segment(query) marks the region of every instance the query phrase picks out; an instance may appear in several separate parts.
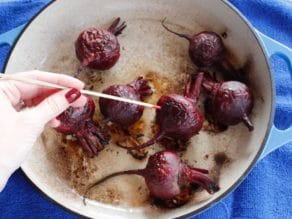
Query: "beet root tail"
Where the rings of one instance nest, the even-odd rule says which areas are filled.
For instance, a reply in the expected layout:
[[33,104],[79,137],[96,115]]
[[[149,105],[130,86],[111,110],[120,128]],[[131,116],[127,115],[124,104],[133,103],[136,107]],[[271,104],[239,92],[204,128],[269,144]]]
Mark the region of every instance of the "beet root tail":
[[130,150],[139,150],[154,144],[155,143],[162,139],[164,135],[164,133],[161,133],[159,134],[153,138],[152,138],[146,142],[140,145],[133,147],[129,147],[122,145],[118,143],[118,146],[125,149]]
[[252,123],[246,114],[245,113],[242,119],[243,123],[246,125],[249,130],[249,131],[253,131],[254,127]]
[[192,37],[187,34],[178,33],[172,30],[165,25],[166,18],[164,18],[161,23],[164,28],[168,31],[178,36],[186,39],[190,42],[192,41]]
[[88,194],[91,189],[106,181],[111,178],[122,175],[139,175],[143,176],[144,170],[145,169],[135,169],[137,170],[132,170],[122,171],[114,173],[111,174],[103,178],[89,186],[86,190],[83,196],[83,204],[86,205],[86,199]]
[[209,171],[206,170],[197,168],[190,168],[189,166],[185,165],[184,168],[184,172],[188,178],[191,183],[197,184],[203,187],[208,193],[212,194],[216,192],[220,189],[218,185],[210,178],[207,176],[203,174]]

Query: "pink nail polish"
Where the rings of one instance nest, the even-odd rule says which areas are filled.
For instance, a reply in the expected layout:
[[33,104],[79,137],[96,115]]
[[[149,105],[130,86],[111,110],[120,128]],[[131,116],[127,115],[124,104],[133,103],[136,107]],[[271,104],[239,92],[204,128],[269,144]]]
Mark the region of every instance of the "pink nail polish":
[[72,88],[72,89],[68,91],[65,95],[65,97],[70,104],[77,100],[81,95],[80,91],[74,88]]

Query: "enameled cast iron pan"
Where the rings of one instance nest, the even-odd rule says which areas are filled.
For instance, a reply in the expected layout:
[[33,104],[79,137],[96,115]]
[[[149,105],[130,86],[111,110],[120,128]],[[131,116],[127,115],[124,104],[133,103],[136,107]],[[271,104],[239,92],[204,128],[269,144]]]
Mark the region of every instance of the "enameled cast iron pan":
[[[146,161],[136,161],[126,151],[111,144],[94,159],[83,157],[78,145],[68,145],[62,141],[61,135],[47,128],[39,139],[29,157],[21,167],[33,183],[52,199],[67,209],[84,216],[99,218],[170,218],[194,215],[213,205],[233,190],[244,178],[258,160],[279,146],[292,139],[292,128],[283,131],[276,128],[273,124],[275,101],[275,90],[272,76],[267,58],[273,54],[279,54],[286,59],[291,69],[291,50],[256,31],[240,14],[237,10],[226,1],[216,0],[199,1],[195,0],[107,0],[87,0],[81,1],[62,0],[54,1],[49,5],[25,27],[21,26],[1,36],[0,42],[12,45],[17,35],[22,31],[5,66],[5,74],[34,69],[73,74],[76,70],[79,63],[75,56],[74,43],[79,33],[89,27],[107,27],[116,17],[120,17],[129,24],[119,39],[122,48],[120,61],[110,70],[101,72],[87,70],[81,77],[89,86],[93,84],[94,90],[100,91],[109,85],[116,83],[126,83],[141,75],[152,79],[155,93],[148,101],[154,103],[164,92],[182,92],[182,86],[186,74],[194,72],[196,68],[189,59],[187,52],[188,43],[165,31],[159,22],[166,16],[169,25],[181,32],[193,34],[207,29],[219,33],[228,33],[224,43],[230,52],[229,58],[237,66],[243,66],[249,62],[249,81],[255,96],[255,104],[251,117],[256,129],[251,133],[241,124],[228,128],[228,130],[218,134],[211,134],[203,129],[200,134],[193,137],[189,146],[183,156],[190,164],[210,170],[212,176],[218,183],[221,189],[212,196],[199,189],[191,202],[177,209],[163,210],[149,204],[147,200],[148,193],[142,178],[124,176],[118,177],[95,189],[87,206],[83,205],[82,198],[78,193],[84,191],[84,186],[114,171],[144,167]],[[151,136],[151,122],[154,117],[154,112],[145,109],[142,119],[144,132],[147,138]],[[151,149],[150,153],[160,149],[157,145]],[[217,156],[224,156],[223,162],[218,162]],[[100,119],[99,109],[96,109],[96,119]]]

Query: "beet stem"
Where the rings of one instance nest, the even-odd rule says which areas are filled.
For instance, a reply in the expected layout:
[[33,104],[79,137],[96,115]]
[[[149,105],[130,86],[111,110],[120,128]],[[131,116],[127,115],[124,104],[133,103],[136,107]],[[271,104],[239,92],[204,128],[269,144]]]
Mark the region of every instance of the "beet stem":
[[120,17],[119,17],[117,18],[116,18],[108,29],[108,31],[113,33],[120,21]]
[[91,138],[90,140],[89,134],[85,139],[89,146],[90,146],[91,150],[94,155],[98,154],[98,148],[102,148],[104,146],[99,142],[99,138],[97,142],[96,140],[96,145],[95,143]]
[[167,27],[165,24],[166,18],[164,18],[161,23],[164,28],[168,31],[178,36],[186,39],[190,42],[192,41],[192,37],[190,35],[186,34],[179,33],[175,32]]
[[122,32],[127,26],[125,22],[124,22],[118,27],[117,28],[114,33],[115,36],[117,36],[121,34]]
[[197,168],[191,167],[192,170],[200,172],[204,174],[208,174],[210,172],[208,170],[200,168]]
[[119,27],[118,25],[120,21],[120,17],[118,17],[118,18],[114,20],[114,21],[108,29],[108,31],[113,33],[116,36],[120,35],[122,32],[126,27],[127,26],[125,20]]
[[120,147],[128,150],[139,150],[149,146],[155,143],[160,140],[161,140],[164,135],[164,133],[162,132],[160,133],[155,137],[140,145],[133,147],[129,147],[122,145],[118,143],[116,144]]
[[199,97],[201,88],[202,82],[204,78],[204,74],[203,72],[199,72],[197,76],[196,77],[194,85],[192,81],[193,76],[191,74],[190,78],[191,77],[189,82],[190,84],[187,89],[189,89],[186,92],[186,96],[189,98],[193,99],[197,101],[198,97]]
[[83,196],[83,204],[86,205],[86,200],[88,192],[93,188],[106,181],[107,180],[116,176],[128,174],[126,175],[138,175],[143,176],[144,172],[144,169],[137,169],[135,170],[130,170],[117,172],[109,175],[94,183],[87,188]]
[[90,146],[90,144],[89,146],[87,141],[86,141],[84,137],[83,137],[77,133],[76,136],[79,141],[83,147],[83,148],[87,153],[89,157],[93,157],[94,155],[94,154]]
[[243,123],[246,125],[249,130],[249,131],[253,131],[254,129],[254,127],[252,123],[246,114],[245,113],[242,119]]
[[194,168],[191,168],[187,166],[186,168],[190,169],[185,171],[189,179],[192,183],[194,183],[198,184],[208,191],[208,193],[212,194],[219,190],[219,188],[217,184],[211,179],[207,176],[206,176],[202,173]]
[[73,76],[76,78],[79,76],[80,72],[84,70],[90,63],[94,61],[96,57],[94,56],[92,56],[92,57],[84,59],[80,65],[77,71]]
[[209,78],[211,77],[209,76],[206,74],[205,73],[203,80],[202,85],[205,90],[209,92],[212,92],[214,89],[214,85],[217,83],[213,81]]

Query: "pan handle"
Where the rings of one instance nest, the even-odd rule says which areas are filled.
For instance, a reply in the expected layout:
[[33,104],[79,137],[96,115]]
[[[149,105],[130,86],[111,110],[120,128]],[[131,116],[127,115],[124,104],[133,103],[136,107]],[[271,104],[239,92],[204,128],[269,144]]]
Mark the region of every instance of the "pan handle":
[[25,24],[20,26],[19,26],[11,30],[0,35],[0,44],[9,44],[7,45],[12,46],[25,26]]
[[[276,55],[280,56],[282,58],[286,61],[288,65],[288,69],[291,75],[291,80],[292,78],[292,50],[289,48],[274,40],[269,37],[258,31],[256,31],[259,37],[263,43],[267,54],[269,58],[270,57],[275,54]],[[281,130],[276,128],[274,124],[273,124],[269,134],[268,140],[267,140],[264,151],[261,155],[260,159],[264,158],[267,155],[271,152],[285,144],[291,141],[292,141],[292,126],[285,130]]]

